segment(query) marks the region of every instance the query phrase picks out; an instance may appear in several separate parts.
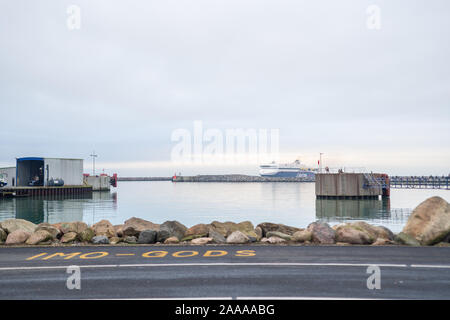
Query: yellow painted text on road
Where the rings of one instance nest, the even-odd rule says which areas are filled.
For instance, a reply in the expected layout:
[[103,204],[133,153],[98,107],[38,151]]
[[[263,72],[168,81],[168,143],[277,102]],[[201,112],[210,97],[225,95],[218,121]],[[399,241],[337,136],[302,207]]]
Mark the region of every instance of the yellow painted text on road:
[[223,250],[209,250],[205,252],[204,257],[216,257],[223,256],[228,254],[228,252]]
[[[114,256],[121,257],[140,255],[144,258],[157,258],[172,257],[176,258],[199,257],[205,257],[213,259],[215,257],[221,257],[229,254],[228,250],[208,250],[203,253],[195,250],[189,250],[177,251],[170,253],[164,250],[155,250],[142,253],[113,253]],[[76,252],[68,253],[58,252],[50,254],[43,252],[27,258],[25,260],[32,260],[36,259],[45,260],[56,259],[60,258],[67,260],[76,257],[80,259],[100,259],[110,255],[109,251],[100,251],[98,252]],[[256,255],[255,250],[239,250],[233,253],[235,257],[251,257]]]
[[143,254],[141,255],[146,258],[160,257],[164,257],[169,253],[166,251],[149,251],[151,252],[147,252]]
[[107,252],[89,252],[91,253],[87,253],[80,256],[81,259],[96,259],[104,257],[110,254]]
[[64,259],[70,259],[82,253],[80,252],[73,252],[75,253],[70,253],[66,254],[62,253],[55,253],[43,258],[42,259],[42,260],[46,260],[50,259],[54,257],[64,257]]
[[43,256],[47,254],[46,252],[42,253],[41,253],[31,257],[30,257],[25,260],[32,260],[39,257]]
[[180,251],[173,253],[172,256],[177,257],[190,257],[198,255],[198,252],[196,251]]
[[255,256],[255,251],[253,250],[241,250],[237,251],[235,256],[243,257],[254,256]]

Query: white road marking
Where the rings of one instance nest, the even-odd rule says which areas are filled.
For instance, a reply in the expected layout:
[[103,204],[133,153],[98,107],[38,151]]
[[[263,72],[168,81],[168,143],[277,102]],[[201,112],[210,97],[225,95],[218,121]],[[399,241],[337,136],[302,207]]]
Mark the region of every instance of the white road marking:
[[233,300],[233,297],[183,297],[175,298],[171,297],[169,298],[137,298],[121,299],[123,298],[115,299],[92,299],[95,300]]
[[[253,297],[236,297],[235,300],[378,300],[380,299],[368,298],[362,298],[340,297],[311,297],[307,296],[291,297],[260,297],[257,296]],[[175,298],[171,297],[169,298],[141,298],[119,299],[92,299],[95,300],[233,300],[233,297],[181,297]]]
[[378,300],[380,299],[368,298],[362,298],[342,297],[319,297],[321,296],[315,297],[302,296],[296,297],[260,297],[254,296],[256,297],[236,297],[236,300]]
[[176,266],[230,266],[280,266],[284,267],[289,266],[344,266],[365,267],[373,265],[376,265],[380,267],[407,267],[406,264],[355,264],[347,263],[179,263],[173,264],[174,263],[170,264],[122,264],[118,267],[136,267],[159,266],[169,267]]
[[[450,265],[422,265],[416,264],[409,266],[406,264],[388,264],[366,263],[362,264],[350,263],[154,263],[148,264],[133,264],[93,265],[77,265],[81,268],[119,268],[142,267],[197,267],[206,266],[210,267],[219,266],[242,267],[262,266],[275,267],[306,267],[310,266],[337,267],[367,267],[372,265],[376,265],[380,267],[409,268],[407,267],[422,268],[438,268],[446,269],[450,268]],[[12,267],[4,267],[0,268],[0,271],[36,270],[55,269],[66,269],[69,265],[61,265],[55,266]]]
[[420,265],[412,264],[411,267],[416,268],[441,268],[448,269],[446,268],[450,269],[450,266],[448,265]]

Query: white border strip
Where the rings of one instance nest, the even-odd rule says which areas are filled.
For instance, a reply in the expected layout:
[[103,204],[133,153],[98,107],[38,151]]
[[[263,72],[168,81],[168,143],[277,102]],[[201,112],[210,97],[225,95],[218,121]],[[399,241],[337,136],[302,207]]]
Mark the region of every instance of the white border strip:
[[256,297],[237,297],[236,300],[385,300],[385,299],[363,298],[341,297],[319,297],[321,296],[315,297],[302,296],[300,297],[260,297],[254,296]]
[[420,265],[412,264],[411,267],[414,268],[435,268],[450,269],[450,266],[448,265]]
[[[427,268],[450,269],[450,265],[424,265],[414,264],[409,266],[406,264],[388,264],[366,263],[362,264],[352,263],[150,263],[146,264],[110,264],[106,265],[101,264],[97,265],[78,265],[81,268],[122,268],[145,267],[199,267],[204,266],[211,267],[218,266],[241,267],[263,266],[272,267],[307,267],[311,266],[336,267],[366,267],[374,265],[381,267],[406,268],[410,267],[417,268]],[[37,270],[66,269],[70,265],[61,265],[57,266],[41,266],[19,267],[4,267],[0,268],[0,271],[14,271]],[[74,265],[78,264],[71,264]]]
[[319,297],[321,296],[315,297],[304,296],[294,297],[260,297],[256,296],[254,297],[237,297],[233,299],[233,297],[183,297],[175,298],[171,297],[167,298],[141,298],[119,299],[92,299],[95,300],[157,300],[157,301],[161,300],[387,300],[385,299],[363,298],[341,297]]

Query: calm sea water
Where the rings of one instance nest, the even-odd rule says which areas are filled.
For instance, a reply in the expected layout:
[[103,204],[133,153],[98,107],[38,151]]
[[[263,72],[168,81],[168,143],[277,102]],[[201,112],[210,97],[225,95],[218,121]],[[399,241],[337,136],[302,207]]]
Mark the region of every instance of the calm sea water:
[[53,223],[65,221],[82,221],[91,224],[103,219],[108,219],[114,224],[120,224],[129,218],[135,216],[157,223],[161,223],[167,220],[177,220],[189,227],[198,223],[208,223],[215,220],[238,222],[248,220],[255,224],[266,222],[281,223],[305,228],[312,221],[321,220],[334,224],[352,220],[361,220],[374,224],[383,225],[398,233],[408,218],[413,208],[428,197],[438,195],[450,202],[450,191],[442,190],[424,190],[392,189],[390,200],[316,200],[314,192],[314,183],[183,183],[161,182],[120,182],[118,187],[109,192],[93,193],[91,197],[78,199],[70,198],[21,198],[0,200],[0,221],[9,218],[21,218],[37,223],[46,222]]

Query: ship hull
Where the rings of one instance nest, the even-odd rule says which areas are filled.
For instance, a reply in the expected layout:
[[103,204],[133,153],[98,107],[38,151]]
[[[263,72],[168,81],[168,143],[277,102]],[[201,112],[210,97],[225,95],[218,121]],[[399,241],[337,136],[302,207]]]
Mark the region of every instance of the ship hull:
[[304,171],[290,171],[274,170],[271,172],[261,172],[260,175],[262,177],[276,177],[295,178],[301,178],[314,179],[315,175],[314,172]]

